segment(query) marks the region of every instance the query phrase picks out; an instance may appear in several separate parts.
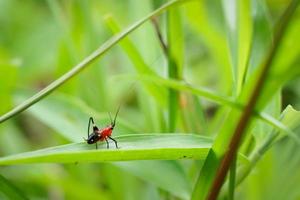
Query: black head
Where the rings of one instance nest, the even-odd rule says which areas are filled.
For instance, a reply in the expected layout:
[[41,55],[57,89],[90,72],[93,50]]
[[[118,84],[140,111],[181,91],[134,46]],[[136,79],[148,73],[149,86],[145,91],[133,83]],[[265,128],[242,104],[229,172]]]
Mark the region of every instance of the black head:
[[100,138],[101,137],[97,134],[95,133],[91,133],[93,134],[90,134],[89,138],[86,140],[88,144],[93,144],[97,142]]

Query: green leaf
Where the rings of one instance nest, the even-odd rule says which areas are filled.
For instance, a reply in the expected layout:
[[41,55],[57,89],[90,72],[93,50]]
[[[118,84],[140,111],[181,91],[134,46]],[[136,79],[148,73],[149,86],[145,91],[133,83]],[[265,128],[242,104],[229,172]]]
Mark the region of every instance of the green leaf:
[[75,143],[28,152],[23,153],[0,158],[0,165],[7,165],[31,163],[73,163],[96,162],[112,161],[141,160],[161,159],[162,160],[189,159],[195,159],[204,160],[210,148],[212,143],[211,139],[191,134],[138,134],[136,135],[131,135],[116,137],[115,138],[118,142],[119,149],[114,149],[114,143],[110,144],[111,149],[106,149],[106,145],[105,142],[99,143],[98,149],[95,149],[95,145],[89,145],[84,142],[80,143]]

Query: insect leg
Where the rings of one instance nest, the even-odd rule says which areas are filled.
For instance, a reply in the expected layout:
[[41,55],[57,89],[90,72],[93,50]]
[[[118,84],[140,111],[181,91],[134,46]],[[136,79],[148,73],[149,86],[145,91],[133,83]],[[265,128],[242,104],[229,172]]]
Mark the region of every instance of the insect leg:
[[96,144],[96,149],[98,149],[97,145],[97,141],[95,144]]
[[109,135],[108,137],[112,140],[113,140],[116,146],[116,148],[119,148],[117,144],[117,141],[111,137]]
[[106,143],[107,145],[107,149],[109,149],[109,144],[107,139],[105,138]]

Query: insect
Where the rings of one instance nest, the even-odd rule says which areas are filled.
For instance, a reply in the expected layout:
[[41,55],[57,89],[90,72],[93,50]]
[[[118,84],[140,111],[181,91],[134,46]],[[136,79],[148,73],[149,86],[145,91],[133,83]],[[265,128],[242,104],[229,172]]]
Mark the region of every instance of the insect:
[[[96,144],[96,149],[98,149],[97,144],[98,141],[102,141],[105,140],[107,145],[107,149],[109,149],[109,144],[108,139],[112,140],[115,144],[116,148],[118,148],[118,145],[116,140],[111,137],[112,133],[116,123],[116,119],[120,109],[120,105],[112,122],[112,119],[110,113],[109,114],[111,122],[111,124],[104,128],[100,129],[96,126],[92,117],[89,118],[88,127],[88,138],[84,140],[89,144]],[[91,122],[93,126],[93,131],[90,135],[90,126]]]

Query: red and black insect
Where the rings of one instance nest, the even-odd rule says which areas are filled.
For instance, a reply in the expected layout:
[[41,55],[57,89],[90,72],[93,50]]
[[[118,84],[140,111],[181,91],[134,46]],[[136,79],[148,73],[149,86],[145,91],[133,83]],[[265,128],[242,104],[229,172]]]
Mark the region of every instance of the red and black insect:
[[[117,141],[111,137],[113,130],[114,129],[117,116],[120,109],[120,107],[119,107],[116,113],[114,120],[112,121],[111,115],[109,114],[111,122],[111,124],[104,128],[100,129],[94,124],[94,121],[92,117],[89,118],[88,127],[88,139],[85,139],[88,144],[96,144],[96,149],[98,148],[97,146],[97,142],[105,140],[107,145],[107,148],[109,148],[109,144],[108,139],[111,139],[115,144],[116,148],[118,148]],[[92,122],[93,127],[93,131],[90,135],[90,124]]]

